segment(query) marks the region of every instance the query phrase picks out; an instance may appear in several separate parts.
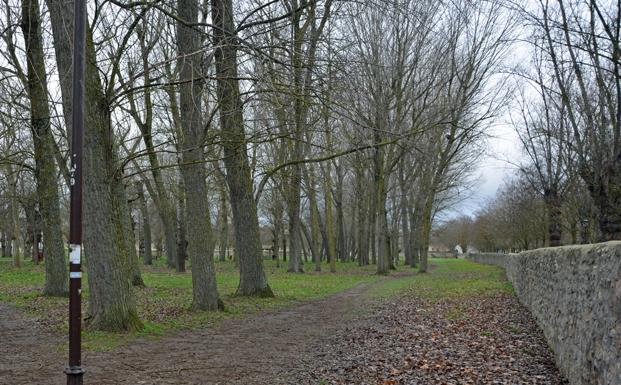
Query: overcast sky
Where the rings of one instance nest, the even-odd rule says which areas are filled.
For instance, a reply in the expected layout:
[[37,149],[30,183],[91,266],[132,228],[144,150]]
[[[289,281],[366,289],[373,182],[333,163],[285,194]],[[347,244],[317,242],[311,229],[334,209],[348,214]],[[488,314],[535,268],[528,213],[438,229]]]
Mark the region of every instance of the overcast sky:
[[504,180],[515,172],[516,166],[511,163],[517,163],[522,156],[521,151],[521,145],[513,127],[508,124],[500,124],[492,128],[490,132],[491,138],[489,139],[487,155],[479,162],[479,166],[476,174],[479,176],[479,181],[474,189],[471,197],[456,207],[452,212],[448,213],[447,217],[453,217],[465,214],[472,215],[496,194],[497,189],[501,186]]
[[[480,180],[474,189],[470,198],[461,203],[453,210],[446,214],[447,218],[463,215],[471,215],[484,206],[486,202],[494,197],[498,189],[506,178],[514,174],[517,168],[515,164],[520,163],[520,159],[523,159],[522,146],[513,126],[509,123],[511,119],[511,111],[516,114],[514,98],[505,111],[497,117],[495,122],[488,132],[490,136],[486,155],[478,164],[478,169],[475,174]],[[531,46],[524,40],[517,39],[511,43],[511,54],[506,57],[504,65],[510,71],[523,66],[528,66]]]

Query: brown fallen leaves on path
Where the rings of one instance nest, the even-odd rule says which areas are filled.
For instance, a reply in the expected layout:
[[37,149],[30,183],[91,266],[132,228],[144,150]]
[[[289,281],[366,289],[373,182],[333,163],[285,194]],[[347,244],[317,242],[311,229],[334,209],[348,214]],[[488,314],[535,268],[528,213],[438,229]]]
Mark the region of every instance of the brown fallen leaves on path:
[[314,352],[303,360],[305,369],[293,374],[288,384],[304,384],[435,385],[503,384],[512,385],[556,385],[567,384],[555,367],[552,354],[531,315],[517,300],[513,294],[499,293],[491,296],[484,296],[431,300],[403,295],[376,309],[373,313],[346,326],[330,337],[313,345]]

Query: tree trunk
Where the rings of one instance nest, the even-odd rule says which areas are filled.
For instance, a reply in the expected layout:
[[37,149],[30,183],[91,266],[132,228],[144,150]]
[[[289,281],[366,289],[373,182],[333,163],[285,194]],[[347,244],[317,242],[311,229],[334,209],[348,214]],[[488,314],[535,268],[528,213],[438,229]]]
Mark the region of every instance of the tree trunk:
[[151,231],[150,220],[148,210],[147,202],[146,198],[144,194],[143,184],[137,181],[136,186],[136,190],[138,194],[138,198],[140,207],[140,211],[142,219],[142,257],[144,265],[152,265],[152,248]]
[[226,183],[225,178],[217,165],[215,173],[217,179],[219,195],[219,203],[218,216],[216,221],[218,230],[218,244],[219,260],[222,262],[226,261],[226,256],[228,245],[228,194],[225,183]]
[[326,167],[324,174],[324,198],[326,239],[327,257],[330,264],[330,270],[332,273],[336,272],[336,260],[337,256],[335,226],[334,222],[333,209],[332,184],[331,169],[329,163]]
[[[282,222],[283,210],[283,206],[279,200],[273,203],[272,214],[273,228],[272,232],[273,234],[272,245],[272,249],[273,255],[277,262],[277,267],[280,267],[280,238],[283,226]],[[284,236],[283,238],[283,246],[284,244]],[[286,255],[286,249],[285,252]]]
[[[386,181],[384,167],[384,148],[379,146],[374,149],[374,176],[375,218],[376,216],[375,224],[377,239],[377,274],[389,274],[389,257],[390,251],[389,236],[389,232],[386,207],[387,199]],[[381,142],[380,130],[377,127],[374,131],[374,140],[376,144]]]
[[228,245],[228,207],[226,197],[226,190],[220,192],[224,194],[220,197],[220,207],[218,212],[219,220],[218,218],[219,231],[219,235],[218,239],[219,243],[219,260],[222,262],[226,261],[226,256]]
[[115,222],[119,224],[120,229],[123,241],[123,255],[126,255],[128,267],[130,271],[130,280],[133,286],[145,286],[144,282],[141,276],[140,266],[136,249],[135,233],[132,224],[131,209],[128,201],[120,172],[117,170],[114,175],[112,182],[113,203],[115,201]]
[[14,267],[19,268],[21,267],[21,259],[19,245],[19,239],[20,235],[19,228],[19,206],[17,198],[18,195],[17,190],[17,178],[16,171],[10,163],[7,167],[7,172],[8,196],[8,211],[9,223],[7,231],[8,235],[7,239],[9,246],[9,256],[13,256],[13,263]]
[[402,161],[399,168],[399,181],[401,198],[400,201],[401,228],[402,236],[402,242],[405,259],[405,264],[409,266],[413,265],[413,260],[412,245],[410,240],[411,236],[409,222],[409,215],[408,208],[409,202],[408,197],[408,193],[404,175],[405,171],[405,166],[403,161]]
[[366,181],[364,168],[361,165],[356,168],[356,198],[358,215],[357,216],[357,232],[358,254],[358,262],[360,266],[368,264],[369,260],[369,256],[368,241],[369,237],[368,230],[367,216],[368,206],[367,201],[368,194],[366,186]]
[[[55,152],[54,139],[51,132],[49,102],[47,96],[47,81],[41,33],[39,6],[38,0],[22,0],[22,28],[25,39],[28,74],[28,93],[30,101],[31,123],[34,148],[36,186],[40,212],[43,224],[42,230],[45,241],[45,277],[44,294],[52,296],[65,296],[68,292],[68,266],[65,261],[65,256],[60,215],[60,208],[56,166],[53,154]],[[33,226],[33,253],[38,254],[38,242],[36,226]],[[38,255],[33,254],[36,261],[38,262]]]
[[[170,268],[176,267],[176,259],[178,255],[176,248],[176,238],[175,225],[173,220],[174,216],[174,211],[170,208],[162,204],[162,208],[158,212],[162,221],[164,233],[164,242],[166,251],[167,261],[167,266]],[[184,266],[181,271],[185,270]],[[170,205],[170,201],[166,204]],[[183,253],[185,256],[185,251]],[[179,268],[176,269],[179,271]]]
[[[180,101],[182,164],[180,168],[185,188],[188,255],[192,265],[193,308],[199,310],[218,310],[221,306],[217,289],[213,257],[211,253],[214,243],[209,212],[204,155],[205,138],[201,115],[201,105],[203,85],[202,72],[203,63],[199,54],[201,47],[201,37],[196,28],[177,22],[177,32],[178,66],[180,70]],[[188,23],[198,23],[199,4],[197,0],[179,0],[177,4],[178,17]]]
[[621,185],[618,181],[621,177],[617,176],[621,171],[610,167],[598,178],[597,185],[588,187],[597,209],[596,216],[599,232],[598,242],[605,242],[613,240],[621,240],[621,189]]
[[167,260],[167,264],[169,268],[175,267],[175,259],[177,254],[176,247],[175,227],[172,219],[173,217],[173,211],[168,211],[166,207],[164,207],[158,212],[163,213],[168,212],[168,214],[162,214],[161,218],[164,230],[164,240],[166,252]]
[[304,242],[303,235],[308,239],[310,238],[310,234],[308,234],[308,231],[306,227],[302,222],[300,228],[301,230],[299,235],[301,248],[303,259],[302,267],[304,263],[308,263],[308,257],[307,248]]
[[391,193],[392,211],[391,215],[392,219],[390,225],[390,236],[389,240],[390,240],[389,268],[392,270],[396,270],[396,266],[398,265],[399,253],[399,227],[400,225],[399,220],[399,216],[397,204],[397,198],[396,189],[393,189]]
[[8,237],[6,232],[2,232],[2,257],[10,257],[12,256],[11,243]]
[[[142,328],[142,324],[138,318],[131,288],[129,258],[127,254],[127,232],[123,224],[118,221],[118,213],[123,212],[122,207],[127,203],[123,193],[123,186],[115,186],[119,181],[115,164],[116,156],[110,124],[110,109],[100,81],[91,32],[87,31],[86,51],[85,110],[86,119],[84,141],[84,217],[89,219],[84,229],[84,255],[88,258],[86,262],[89,278],[89,306],[87,324],[90,328],[101,330],[134,330]],[[70,63],[65,59],[71,56],[71,46],[65,42],[70,41],[73,28],[73,15],[72,4],[58,0],[47,0],[52,26],[58,70],[60,74],[61,89],[64,106],[71,97]],[[64,109],[65,114],[69,111]]]
[[175,259],[173,264],[176,268],[176,272],[181,273],[186,271],[185,263],[188,258],[187,249],[187,228],[185,196],[185,188],[182,177],[178,182],[176,220],[177,225],[176,232],[176,243],[175,248],[176,252]]
[[211,0],[214,39],[217,79],[217,90],[220,112],[221,137],[223,144],[227,181],[229,188],[235,238],[235,252],[239,262],[240,278],[237,294],[247,296],[273,297],[273,292],[269,286],[263,269],[262,250],[256,203],[254,199],[251,172],[247,155],[243,116],[243,106],[241,102],[237,69],[237,41],[234,24],[232,0]]
[[337,251],[338,257],[341,262],[346,262],[348,259],[348,254],[345,228],[344,209],[343,196],[344,174],[341,162],[336,167],[337,182],[335,187],[335,201],[337,230],[338,234],[337,239]]
[[176,235],[175,212],[169,195],[165,188],[162,178],[160,165],[155,150],[151,135],[150,131],[143,130],[143,138],[148,156],[154,183],[155,193],[151,195],[156,207],[163,226],[164,238],[167,260],[167,265],[170,269],[175,267],[178,254],[176,248]]
[[310,206],[310,221],[311,233],[308,241],[310,246],[312,256],[315,263],[315,271],[320,272],[321,270],[321,237],[319,221],[320,221],[318,205],[317,204],[317,196],[313,166],[309,165],[307,168],[306,177],[308,189],[308,194]]
[[184,152],[182,171],[186,194],[185,216],[187,225],[187,253],[192,266],[193,308],[199,310],[219,310],[222,306],[220,302],[216,284],[215,269],[212,253],[213,247],[213,240],[210,220],[208,215],[209,209],[207,202],[207,196],[204,167],[202,163],[195,163],[198,159],[202,159],[202,151],[198,148],[188,149],[192,147],[190,143]]
[[562,246],[562,203],[557,191],[552,189],[544,191],[544,201],[547,210],[548,228],[548,232],[549,246],[552,247]]
[[420,261],[421,250],[420,247],[420,225],[421,221],[420,218],[422,210],[421,200],[419,195],[422,194],[419,192],[410,197],[414,204],[409,206],[408,211],[408,215],[410,223],[410,246],[412,254],[412,258],[410,266],[413,268],[417,267]]
[[300,172],[300,165],[295,165],[288,190],[287,211],[289,219],[289,246],[290,251],[288,268],[288,272],[303,272],[303,269],[301,265],[301,247],[298,234],[300,233],[300,217],[299,213],[300,209],[300,181],[301,177]]
[[352,215],[350,219],[349,225],[348,240],[349,244],[348,248],[350,255],[349,253],[348,259],[353,262],[357,257],[356,253],[358,248],[357,241],[357,233],[356,229],[357,219],[357,214],[356,205],[352,203],[351,208],[350,206]]
[[371,254],[371,264],[377,264],[377,246],[376,242],[377,236],[376,226],[377,220],[377,194],[375,186],[370,192],[370,208],[368,226],[368,241]]
[[422,213],[421,212],[420,233],[420,261],[419,272],[423,273],[427,272],[428,268],[428,253],[430,236],[431,228],[431,219],[433,207],[433,203],[434,197],[431,191],[426,198]]

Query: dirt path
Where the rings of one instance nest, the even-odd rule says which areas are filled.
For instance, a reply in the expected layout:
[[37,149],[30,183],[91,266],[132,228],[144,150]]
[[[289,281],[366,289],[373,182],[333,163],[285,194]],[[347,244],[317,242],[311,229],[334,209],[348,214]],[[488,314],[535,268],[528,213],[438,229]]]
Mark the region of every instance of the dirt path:
[[144,340],[115,351],[113,361],[104,366],[116,368],[112,373],[98,364],[110,358],[110,354],[86,354],[85,364],[89,369],[89,376],[96,384],[226,384],[263,385],[281,383],[275,377],[279,368],[295,366],[295,359],[304,353],[310,342],[325,334],[332,333],[348,315],[349,310],[363,305],[368,299],[362,295],[372,284],[360,284],[354,288],[321,300],[310,302],[291,309],[265,313],[255,317],[226,321],[217,329],[206,329],[189,334],[184,332],[155,341]]
[[[378,365],[370,360],[399,360],[399,357],[390,357],[392,343],[391,331],[398,332],[393,324],[385,331],[389,345],[357,345],[356,341],[379,338],[375,335],[367,336],[366,328],[387,316],[391,304],[380,305],[364,293],[374,286],[381,284],[382,280],[371,283],[366,283],[324,299],[302,304],[290,309],[268,312],[252,317],[224,321],[219,327],[195,331],[182,331],[157,339],[142,339],[110,352],[88,352],[84,354],[83,364],[87,371],[84,383],[101,385],[114,384],[151,385],[160,384],[243,385],[320,384],[359,384],[363,383],[378,384],[377,379],[386,377],[360,372],[350,377],[352,364],[373,367]],[[66,380],[62,372],[65,353],[52,350],[60,342],[58,338],[44,335],[34,327],[35,322],[26,320],[9,307],[0,305],[0,385],[41,384],[64,384]],[[551,378],[557,375],[548,350],[539,335],[526,342],[537,344],[536,351],[544,356],[539,359],[549,370]],[[417,342],[414,338],[403,346],[413,348]],[[351,340],[352,330],[365,333]],[[397,381],[390,384],[418,384],[419,382]],[[561,382],[541,380],[540,384],[558,384]],[[410,313],[399,309],[401,313],[417,316],[418,312]],[[425,321],[419,318],[414,321],[418,325]],[[380,354],[388,354],[388,358],[382,358]],[[399,356],[405,348],[399,347]],[[508,306],[520,306],[513,302]],[[515,309],[506,309],[509,314]],[[471,382],[485,384],[489,382]]]
[[35,319],[23,317],[20,312],[11,306],[0,303],[0,385],[19,384],[43,384],[47,382],[39,380],[39,373],[46,372],[48,368],[53,368],[57,371],[63,368],[62,364],[61,353],[53,350],[52,346],[57,346],[61,342],[59,338],[51,336],[41,331]]
[[[309,342],[330,334],[349,318],[349,310],[362,307],[373,301],[362,294],[382,280],[370,284],[366,283],[324,299],[303,304],[290,309],[268,312],[253,317],[226,320],[217,328],[189,332],[181,331],[159,339],[142,339],[110,352],[84,352],[83,365],[87,370],[85,384],[226,384],[263,385],[281,382],[275,377],[282,367],[295,367],[296,358],[306,353]],[[64,353],[49,348],[63,342],[57,337],[44,335],[34,327],[35,322],[18,315],[17,310],[3,304],[0,308],[0,384],[64,384],[66,380],[62,370],[65,360]]]

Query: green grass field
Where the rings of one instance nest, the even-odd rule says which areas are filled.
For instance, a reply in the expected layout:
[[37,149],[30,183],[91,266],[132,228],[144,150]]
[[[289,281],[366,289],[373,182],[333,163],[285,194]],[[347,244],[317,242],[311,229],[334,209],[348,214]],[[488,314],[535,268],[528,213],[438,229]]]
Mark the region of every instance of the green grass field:
[[[191,273],[175,273],[163,266],[164,261],[159,260],[152,266],[143,266],[142,270],[146,288],[135,288],[138,312],[145,325],[144,331],[132,333],[115,333],[84,330],[83,335],[85,349],[104,350],[112,348],[140,336],[147,336],[156,338],[170,330],[208,326],[230,317],[242,317],[254,314],[261,310],[290,306],[300,301],[322,298],[350,288],[360,283],[376,281],[383,278],[374,274],[375,266],[358,267],[356,263],[338,263],[338,273],[330,273],[327,264],[321,273],[314,273],[312,265],[307,265],[308,272],[304,274],[287,274],[285,265],[277,269],[275,261],[265,260],[265,266],[269,282],[277,297],[269,299],[234,297],[239,278],[238,271],[232,262],[216,262],[218,289],[226,307],[226,312],[199,312],[191,310]],[[397,279],[386,280],[370,289],[368,295],[379,298],[386,298],[398,293],[405,292],[431,299],[511,290],[501,269],[491,266],[478,265],[464,260],[448,259],[433,259],[431,273],[404,276]],[[24,262],[21,269],[13,268],[10,259],[0,259],[0,301],[13,304],[30,315],[39,319],[40,323],[53,332],[62,333],[67,330],[67,298],[49,298],[41,295],[44,279],[43,266]],[[87,277],[83,283],[85,304],[88,297]],[[410,267],[400,266],[399,271],[412,271]]]
[[414,295],[432,300],[448,298],[457,298],[461,296],[490,295],[501,292],[512,292],[512,286],[506,279],[504,271],[500,268],[495,266],[478,264],[462,259],[431,258],[430,263],[431,268],[428,274],[420,274],[384,282],[380,285],[373,287],[368,294],[380,298],[387,298],[397,294],[404,293]]
[[[286,264],[281,263],[281,267],[277,269],[275,261],[268,260],[264,261],[269,282],[276,297],[267,299],[247,298],[234,296],[239,279],[239,272],[232,262],[216,262],[218,289],[226,307],[226,312],[198,312],[190,309],[192,299],[191,286],[191,272],[177,273],[166,268],[163,261],[159,260],[152,266],[142,266],[142,273],[146,288],[135,288],[136,301],[139,314],[145,325],[144,330],[131,334],[102,332],[84,330],[83,337],[85,348],[96,350],[109,349],[137,336],[158,336],[172,329],[195,328],[214,324],[222,320],[233,316],[240,317],[250,315],[262,310],[288,306],[297,302],[325,297],[352,287],[360,283],[380,279],[374,274],[374,266],[359,267],[354,263],[338,263],[338,273],[329,273],[329,267],[325,265],[322,273],[315,273],[313,265],[307,265],[308,272],[304,274],[292,274],[286,272]],[[11,259],[0,259],[0,302],[13,304],[29,315],[38,318],[42,325],[53,332],[63,333],[67,328],[67,298],[46,298],[41,293],[44,282],[44,265],[35,265],[28,261],[24,261],[20,269],[13,268]],[[88,300],[88,275],[83,280],[83,297],[85,305]]]

